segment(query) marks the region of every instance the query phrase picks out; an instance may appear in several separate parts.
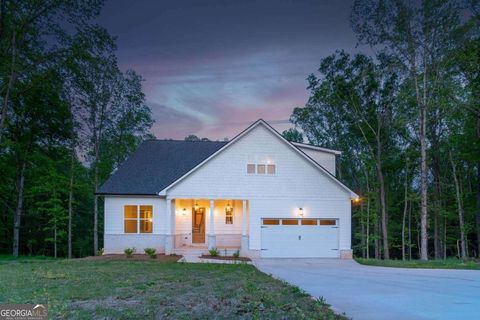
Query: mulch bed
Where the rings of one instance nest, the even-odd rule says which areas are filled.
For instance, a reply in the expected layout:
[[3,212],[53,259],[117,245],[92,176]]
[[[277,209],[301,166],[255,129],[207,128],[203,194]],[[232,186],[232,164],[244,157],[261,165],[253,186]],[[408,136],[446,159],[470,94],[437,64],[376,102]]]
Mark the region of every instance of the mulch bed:
[[224,256],[217,256],[205,255],[201,255],[200,258],[208,259],[225,260],[242,261],[251,261],[251,259],[247,257],[242,257]]
[[121,260],[144,261],[169,262],[177,262],[183,256],[177,255],[173,255],[157,254],[156,258],[152,258],[145,254],[133,254],[133,257],[128,258],[123,254],[107,254],[99,256],[91,256],[83,258],[77,260],[89,260],[108,261]]

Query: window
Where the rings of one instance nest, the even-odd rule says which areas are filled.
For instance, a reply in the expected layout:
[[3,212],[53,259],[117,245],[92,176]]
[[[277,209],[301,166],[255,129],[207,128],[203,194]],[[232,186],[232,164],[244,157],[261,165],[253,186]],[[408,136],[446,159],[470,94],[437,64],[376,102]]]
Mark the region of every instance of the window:
[[139,206],[135,205],[124,205],[124,233],[152,233],[153,227],[152,228],[153,216],[153,207],[150,205],[143,205]]
[[282,221],[282,225],[298,225],[298,220],[296,219],[283,219]]
[[317,220],[315,219],[301,219],[301,225],[317,225]]
[[124,232],[127,233],[137,233],[137,206],[133,205],[127,205],[125,206],[124,207]]
[[331,225],[335,226],[336,224],[336,220],[332,219],[321,219],[320,221],[320,225],[328,225],[333,226]]
[[260,174],[265,174],[266,172],[266,165],[262,164],[258,164],[257,167],[257,173]]
[[247,164],[247,173],[250,174],[255,174],[255,166],[256,168],[255,164]]
[[225,224],[233,224],[233,207],[228,204],[227,205],[225,211]]
[[152,233],[152,223],[153,222],[152,215],[152,206],[145,205],[141,205],[140,208],[140,233]]
[[263,225],[279,225],[279,219],[263,219]]
[[276,168],[275,164],[268,164],[267,167],[267,174],[275,174],[276,170]]

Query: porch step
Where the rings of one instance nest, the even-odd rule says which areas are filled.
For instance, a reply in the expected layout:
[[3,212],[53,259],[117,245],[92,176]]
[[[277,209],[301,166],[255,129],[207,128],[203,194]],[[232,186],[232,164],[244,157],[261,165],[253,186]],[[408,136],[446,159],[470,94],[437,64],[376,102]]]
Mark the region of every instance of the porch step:
[[[209,252],[207,247],[202,248],[194,247],[180,247],[174,249],[174,253],[179,255],[188,256],[194,256],[198,257],[204,254],[208,256]],[[222,256],[232,256],[232,255],[241,248],[238,247],[218,247],[219,255]]]

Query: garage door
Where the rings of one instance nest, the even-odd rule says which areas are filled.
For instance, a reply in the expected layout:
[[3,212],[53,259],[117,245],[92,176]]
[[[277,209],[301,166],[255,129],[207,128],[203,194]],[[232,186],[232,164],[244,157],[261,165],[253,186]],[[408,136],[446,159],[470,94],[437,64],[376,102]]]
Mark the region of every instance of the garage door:
[[314,258],[318,257],[335,258],[339,257],[339,235],[338,220],[334,219],[296,219],[266,218],[262,220],[261,233],[262,257],[281,258]]

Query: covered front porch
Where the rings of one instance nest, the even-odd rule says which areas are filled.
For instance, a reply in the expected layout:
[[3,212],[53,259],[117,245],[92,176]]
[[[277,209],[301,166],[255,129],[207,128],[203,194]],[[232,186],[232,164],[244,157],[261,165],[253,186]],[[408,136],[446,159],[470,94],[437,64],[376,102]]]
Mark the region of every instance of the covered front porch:
[[165,245],[165,250],[166,254],[176,253],[184,255],[189,252],[194,253],[204,253],[209,249],[215,248],[219,249],[221,255],[225,254],[229,255],[238,250],[245,252],[248,248],[249,202],[245,199],[219,199],[197,198],[167,198],[167,235]]

